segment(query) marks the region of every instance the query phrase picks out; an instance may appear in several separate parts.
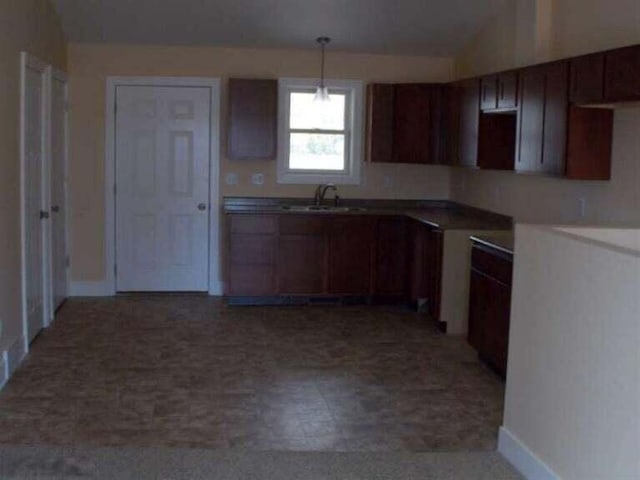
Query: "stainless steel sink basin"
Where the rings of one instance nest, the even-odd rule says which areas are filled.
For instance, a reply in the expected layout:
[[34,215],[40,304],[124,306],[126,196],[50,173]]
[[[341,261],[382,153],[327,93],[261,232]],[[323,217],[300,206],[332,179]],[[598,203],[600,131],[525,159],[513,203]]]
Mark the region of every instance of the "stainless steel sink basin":
[[346,206],[342,207],[341,206],[317,205],[284,205],[279,208],[286,211],[301,212],[334,212],[338,213],[343,212],[363,212],[367,210],[362,207],[350,207]]

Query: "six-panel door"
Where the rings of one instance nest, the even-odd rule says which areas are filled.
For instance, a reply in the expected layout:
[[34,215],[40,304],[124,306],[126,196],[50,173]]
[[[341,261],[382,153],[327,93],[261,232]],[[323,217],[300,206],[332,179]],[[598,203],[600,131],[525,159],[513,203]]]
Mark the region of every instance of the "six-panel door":
[[116,225],[117,291],[204,291],[208,289],[209,208],[210,120],[210,89],[199,87],[166,87],[118,86],[117,92],[116,135]]

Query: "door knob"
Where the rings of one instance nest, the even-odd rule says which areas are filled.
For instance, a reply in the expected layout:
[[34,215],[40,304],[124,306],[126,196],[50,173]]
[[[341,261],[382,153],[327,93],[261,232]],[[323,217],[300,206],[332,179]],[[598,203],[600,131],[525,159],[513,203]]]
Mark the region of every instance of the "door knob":
[[200,203],[198,206],[198,210],[203,211],[205,211],[207,209],[207,205],[204,203]]
[[39,214],[40,219],[48,219],[49,217],[49,212],[42,210],[41,210]]
[[54,213],[58,213],[60,211],[60,207],[58,206],[52,206],[51,211]]

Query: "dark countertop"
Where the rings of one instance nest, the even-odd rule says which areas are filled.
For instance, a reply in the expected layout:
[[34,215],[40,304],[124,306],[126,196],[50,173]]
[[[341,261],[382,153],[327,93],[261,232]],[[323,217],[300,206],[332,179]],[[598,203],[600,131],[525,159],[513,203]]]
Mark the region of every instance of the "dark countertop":
[[318,215],[326,214],[339,215],[402,215],[439,229],[476,230],[512,230],[513,224],[510,217],[448,201],[438,200],[395,200],[363,199],[341,199],[340,206],[351,210],[302,211],[294,209],[287,209],[287,206],[300,206],[311,205],[310,199],[280,198],[225,197],[223,207],[224,213],[245,214],[295,214]]
[[469,238],[474,241],[483,244],[509,254],[513,255],[514,251],[514,237],[513,232],[505,232],[503,233],[497,233],[473,235]]

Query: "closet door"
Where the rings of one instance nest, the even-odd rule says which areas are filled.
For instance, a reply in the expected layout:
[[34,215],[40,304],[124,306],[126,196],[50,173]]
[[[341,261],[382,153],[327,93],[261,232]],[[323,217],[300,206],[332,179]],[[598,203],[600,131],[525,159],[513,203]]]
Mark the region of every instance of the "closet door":
[[51,133],[51,241],[52,299],[54,312],[64,301],[68,294],[68,279],[67,212],[67,194],[66,190],[67,180],[67,153],[68,89],[66,76],[62,72],[52,71],[50,78],[51,106]]
[[27,342],[31,342],[43,327],[48,324],[49,315],[48,288],[47,250],[48,244],[48,222],[49,214],[45,190],[46,184],[46,147],[47,143],[46,120],[48,105],[47,98],[46,65],[25,53],[22,54],[21,91],[21,180],[22,202],[22,258],[23,314],[25,318],[25,336]]

